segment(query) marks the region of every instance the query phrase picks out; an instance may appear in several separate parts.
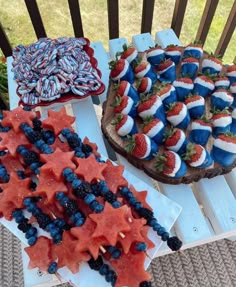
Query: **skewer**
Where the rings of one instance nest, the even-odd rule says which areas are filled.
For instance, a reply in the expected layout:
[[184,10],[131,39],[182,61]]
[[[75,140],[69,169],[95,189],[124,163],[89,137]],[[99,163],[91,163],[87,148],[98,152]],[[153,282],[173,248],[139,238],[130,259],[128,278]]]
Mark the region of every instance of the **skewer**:
[[132,221],[133,223],[132,218],[129,217],[128,220],[129,223],[132,223]]
[[123,239],[125,238],[125,235],[121,232],[119,232],[120,237]]
[[99,248],[104,255],[106,253],[106,249],[102,246],[99,246]]

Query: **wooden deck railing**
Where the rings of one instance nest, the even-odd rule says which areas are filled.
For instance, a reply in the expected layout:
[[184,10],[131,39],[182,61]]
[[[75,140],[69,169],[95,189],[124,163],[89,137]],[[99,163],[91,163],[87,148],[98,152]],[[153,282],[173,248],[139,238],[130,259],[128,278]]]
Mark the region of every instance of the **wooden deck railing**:
[[[236,0],[235,0],[233,4],[215,51],[215,55],[219,55],[223,56],[230,41],[236,26]],[[207,0],[205,6],[197,31],[196,40],[200,40],[204,44],[206,40],[219,0]],[[24,0],[37,38],[45,37],[47,36],[36,0]],[[119,37],[119,0],[107,0],[108,14],[109,38],[111,39]],[[171,28],[175,31],[176,35],[180,35],[188,0],[176,0],[171,24]],[[74,33],[76,37],[83,36],[83,27],[80,9],[79,0],[68,0],[68,1]],[[155,0],[143,0],[142,19],[140,33],[151,32]],[[5,56],[10,56],[12,53],[12,47],[0,21],[0,47]]]

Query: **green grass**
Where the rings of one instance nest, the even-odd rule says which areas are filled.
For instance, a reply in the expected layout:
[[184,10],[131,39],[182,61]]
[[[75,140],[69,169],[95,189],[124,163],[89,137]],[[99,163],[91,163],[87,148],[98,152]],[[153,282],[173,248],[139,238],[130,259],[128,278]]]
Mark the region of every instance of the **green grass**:
[[[12,45],[23,44],[33,43],[36,39],[28,13],[23,0],[0,0],[0,18]],[[107,9],[107,0],[80,0],[80,4],[85,37],[86,36],[92,41],[102,41],[106,49],[108,49],[108,32]],[[40,9],[47,34],[49,37],[70,36],[74,35],[67,0],[52,0],[48,1],[42,0],[37,0]],[[130,43],[132,35],[140,34],[142,4],[142,0],[120,0],[120,9],[119,13],[120,17],[120,37],[127,37]],[[180,39],[184,46],[194,40],[205,4],[205,0],[189,0],[187,7]],[[204,47],[207,52],[214,52],[225,24],[234,0],[220,0]],[[169,28],[171,24],[175,0],[160,1],[156,0],[155,5],[152,34],[154,38],[156,31]],[[223,59],[225,63],[231,63],[235,57],[236,37],[236,31],[235,31]]]

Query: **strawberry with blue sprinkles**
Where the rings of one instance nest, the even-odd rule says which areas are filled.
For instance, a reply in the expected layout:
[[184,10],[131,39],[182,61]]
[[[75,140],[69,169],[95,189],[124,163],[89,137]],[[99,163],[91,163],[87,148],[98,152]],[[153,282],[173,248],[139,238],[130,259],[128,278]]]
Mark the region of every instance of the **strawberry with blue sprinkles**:
[[193,94],[193,95],[190,94],[185,100],[184,102],[187,107],[188,110],[191,118],[194,119],[196,119],[202,117],[205,111],[205,101],[204,97],[201,96],[197,94]]
[[166,113],[166,117],[169,123],[178,128],[185,129],[187,128],[190,122],[190,116],[187,108],[185,104],[181,102],[176,102],[174,103],[169,105],[168,109]]
[[213,164],[213,160],[208,151],[202,146],[198,144],[193,143],[189,143],[187,147],[186,153],[183,155],[183,159],[186,161],[189,166],[196,168],[206,168],[212,165]]
[[122,137],[126,137],[128,135],[132,135],[138,132],[136,124],[133,118],[128,115],[118,114],[111,124],[115,126],[115,129],[118,135]]
[[174,88],[175,86],[177,96],[177,100],[183,102],[187,96],[191,93],[194,87],[194,85],[192,79],[187,77],[179,77],[181,78],[177,78],[173,83]]
[[189,140],[194,143],[204,146],[206,145],[212,133],[212,123],[207,118],[203,117],[199,119],[194,119],[196,120],[192,121],[189,135]]
[[219,89],[217,90],[211,94],[210,99],[211,97],[211,105],[212,109],[217,109],[222,110],[226,108],[231,106],[233,104],[234,98],[232,94],[227,90],[223,89]]
[[193,94],[198,94],[205,98],[207,96],[213,91],[215,87],[214,82],[213,80],[208,77],[204,75],[200,75],[196,77],[194,81],[194,85]]

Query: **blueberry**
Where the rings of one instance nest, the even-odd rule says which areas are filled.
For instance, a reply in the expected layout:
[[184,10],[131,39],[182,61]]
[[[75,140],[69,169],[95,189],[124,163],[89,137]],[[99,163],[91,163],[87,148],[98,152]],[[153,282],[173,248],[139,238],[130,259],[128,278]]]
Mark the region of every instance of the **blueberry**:
[[114,259],[118,259],[121,255],[121,251],[118,249],[116,249],[116,250],[112,252],[112,256]]
[[56,199],[60,201],[61,200],[65,197],[65,194],[62,192],[58,192],[56,195]]
[[95,207],[94,211],[97,213],[101,213],[104,209],[104,205],[103,204],[99,204]]
[[61,133],[62,133],[63,136],[67,138],[67,135],[68,137],[71,133],[70,129],[66,128],[64,128]]
[[37,229],[35,227],[31,227],[26,233],[25,235],[26,239],[28,239],[33,236],[37,234]]
[[136,250],[142,252],[142,251],[146,251],[147,247],[146,243],[142,242],[138,242],[140,243],[137,243],[136,248]]
[[141,203],[139,202],[137,202],[134,204],[134,208],[137,212],[139,210],[143,207]]
[[31,236],[28,240],[28,244],[31,246],[35,244],[37,240],[37,237],[35,236]]
[[12,216],[15,218],[19,216],[22,216],[23,214],[22,210],[17,209],[13,211]]
[[104,276],[104,275],[108,274],[109,270],[109,266],[107,264],[103,264],[99,270],[99,273]]
[[73,179],[72,186],[73,190],[74,189],[78,188],[81,183],[81,180],[77,179],[76,179],[74,181]]
[[152,226],[154,231],[159,231],[161,229],[161,225],[157,223],[156,223]]
[[32,203],[32,199],[30,198],[25,198],[24,200],[24,204],[26,207],[30,204]]
[[169,233],[168,232],[164,232],[161,236],[162,241],[167,241],[169,237]]
[[54,262],[50,264],[48,268],[48,273],[51,274],[55,274],[57,271],[57,264],[58,263]]
[[59,234],[56,234],[53,238],[54,245],[55,244],[57,244],[61,242],[62,240],[62,235],[58,233]]
[[90,194],[86,195],[86,197],[84,199],[84,200],[86,204],[90,204],[93,200],[95,200],[96,197],[92,194]]
[[76,174],[72,173],[66,176],[66,181],[71,183],[72,182],[76,179],[77,179],[77,178]]
[[123,187],[123,189],[122,187],[120,191],[121,195],[125,196],[129,191],[128,187]]
[[121,203],[117,201],[116,201],[112,203],[112,207],[114,208],[118,208],[121,207]]
[[56,227],[55,227],[51,229],[50,233],[52,237],[53,237],[60,233],[60,229]]
[[83,225],[85,220],[83,219],[85,218],[81,218],[77,220],[76,219],[75,226],[77,226],[78,227]]
[[63,171],[63,176],[65,177],[72,173],[72,169],[68,168],[65,168]]

